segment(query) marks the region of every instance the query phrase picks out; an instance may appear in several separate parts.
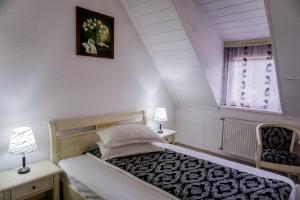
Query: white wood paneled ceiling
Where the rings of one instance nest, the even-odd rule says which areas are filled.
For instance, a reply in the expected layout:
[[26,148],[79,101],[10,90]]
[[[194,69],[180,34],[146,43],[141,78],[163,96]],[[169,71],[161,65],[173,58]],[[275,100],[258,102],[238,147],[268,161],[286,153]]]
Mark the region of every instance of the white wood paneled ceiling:
[[126,10],[149,51],[169,89],[174,99],[178,105],[197,105],[216,106],[216,102],[203,70],[201,67],[190,41],[178,16],[172,0],[121,0]]
[[[221,81],[211,81],[217,77],[216,72],[221,71],[223,63],[211,62],[210,59],[218,60],[218,56],[223,54],[222,40],[229,41],[269,37],[269,32],[266,14],[264,4],[264,0],[181,0],[186,1],[183,5],[181,1],[175,0],[121,0],[126,10],[153,59],[177,105],[211,107],[216,107],[218,103],[218,96],[221,85]],[[215,42],[216,40],[220,41],[220,48],[214,49],[206,46],[213,45],[205,40]],[[213,38],[206,35],[211,35],[213,30],[214,40],[208,40]],[[207,59],[197,54],[206,54]],[[203,49],[197,48],[199,46],[207,47]],[[186,11],[188,15],[183,15]],[[193,22],[202,22],[200,24]],[[209,54],[216,55],[213,57]]]
[[265,9],[264,0],[195,0],[199,6],[202,11],[207,14],[209,20],[213,26],[215,26],[224,41],[231,41],[252,39],[261,38],[265,38],[270,37],[269,30],[266,13]]

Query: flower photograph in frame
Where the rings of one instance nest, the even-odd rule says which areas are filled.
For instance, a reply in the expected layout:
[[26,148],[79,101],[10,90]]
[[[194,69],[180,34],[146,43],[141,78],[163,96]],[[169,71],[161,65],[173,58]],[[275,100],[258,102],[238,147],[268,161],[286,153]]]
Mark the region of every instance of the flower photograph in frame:
[[76,49],[77,55],[91,56],[109,58],[114,58],[114,18],[109,16],[108,16],[92,11],[76,6]]

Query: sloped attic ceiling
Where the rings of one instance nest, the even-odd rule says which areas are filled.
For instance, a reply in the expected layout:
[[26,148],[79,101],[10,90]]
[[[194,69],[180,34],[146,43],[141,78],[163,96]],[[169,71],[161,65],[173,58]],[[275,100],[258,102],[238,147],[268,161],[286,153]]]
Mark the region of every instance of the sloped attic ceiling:
[[264,2],[263,0],[196,0],[197,4],[202,11],[208,16],[210,22],[216,29],[222,38],[226,41],[247,40],[249,39],[266,38],[270,36],[267,17],[266,14]]
[[300,108],[299,104],[300,100],[300,66],[299,51],[300,41],[299,37],[300,33],[300,0],[290,0],[286,1],[278,0],[266,0],[266,5],[270,24],[273,43],[275,50],[275,58],[277,67],[277,71],[279,83],[281,90],[281,103],[283,107],[283,111],[286,116],[300,117]]
[[[122,0],[123,4],[154,60],[171,94],[178,105],[208,107],[218,107],[220,99],[222,82],[223,54],[223,44],[225,39],[236,40],[253,38],[258,37],[268,37],[269,32],[267,28],[265,31],[259,32],[260,28],[255,28],[255,23],[253,22],[253,31],[242,25],[247,20],[243,13],[248,12],[249,16],[248,20],[259,12],[261,12],[260,6],[263,5],[263,0]],[[263,26],[266,20],[266,15],[264,11],[259,17],[265,18],[256,26]],[[247,11],[246,8],[251,1],[252,10]],[[240,32],[250,32],[246,34]]]

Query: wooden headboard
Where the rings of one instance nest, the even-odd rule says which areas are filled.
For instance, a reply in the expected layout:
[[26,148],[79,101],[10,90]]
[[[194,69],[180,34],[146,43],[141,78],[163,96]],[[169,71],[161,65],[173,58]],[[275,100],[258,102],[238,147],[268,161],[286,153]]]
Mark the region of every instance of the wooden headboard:
[[96,142],[99,141],[98,135],[95,133],[99,130],[118,125],[129,124],[142,124],[147,125],[146,113],[142,110],[143,111],[130,112],[118,114],[111,115],[107,115],[77,119],[73,119],[52,121],[49,123],[49,127],[51,136],[51,161],[57,164],[61,159],[63,159],[83,154],[89,148],[96,145]]

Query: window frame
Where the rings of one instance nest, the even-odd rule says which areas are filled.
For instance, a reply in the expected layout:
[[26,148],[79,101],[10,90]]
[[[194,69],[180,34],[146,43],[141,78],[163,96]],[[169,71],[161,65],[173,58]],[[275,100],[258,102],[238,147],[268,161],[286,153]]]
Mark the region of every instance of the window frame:
[[[237,105],[235,106],[231,105],[227,105],[228,97],[228,87],[229,79],[228,81],[229,76],[229,72],[230,66],[229,68],[229,63],[225,63],[226,59],[225,50],[227,48],[231,48],[246,47],[244,46],[224,46],[224,57],[223,79],[222,84],[223,82],[222,91],[222,95],[220,103],[219,109],[231,110],[248,112],[252,112],[265,114],[282,115],[284,114],[282,102],[282,100],[280,88],[280,82],[278,74],[276,61],[277,61],[274,55],[275,54],[272,54],[273,64],[274,64],[273,69],[275,70],[276,82],[278,93],[279,109],[281,109],[277,111],[275,110],[263,109],[252,107],[245,107]],[[247,60],[257,60],[267,57],[263,55],[262,56],[258,55],[260,56],[249,56],[248,55]],[[236,58],[234,58],[234,60],[239,61],[243,59],[244,58],[240,56]],[[252,46],[260,46],[258,45],[249,45]],[[263,44],[261,45],[265,45],[267,44]],[[226,74],[225,76],[224,74],[225,72]]]

